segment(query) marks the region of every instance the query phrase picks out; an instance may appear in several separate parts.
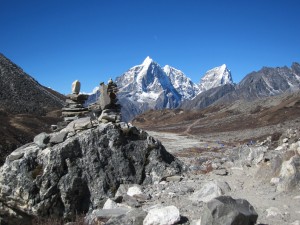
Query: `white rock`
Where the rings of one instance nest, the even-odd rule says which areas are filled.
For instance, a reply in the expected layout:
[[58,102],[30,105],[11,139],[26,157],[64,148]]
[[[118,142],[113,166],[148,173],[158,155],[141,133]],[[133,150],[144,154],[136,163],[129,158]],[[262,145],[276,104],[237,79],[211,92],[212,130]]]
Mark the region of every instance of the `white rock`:
[[171,225],[176,223],[180,221],[180,215],[179,211],[175,206],[171,205],[172,206],[169,206],[158,208],[151,209],[148,213],[146,217],[143,222],[143,225]]
[[266,217],[268,218],[271,217],[277,217],[282,218],[282,215],[278,208],[274,207],[269,207],[271,208],[266,209],[267,215]]
[[284,150],[284,147],[283,146],[279,146],[274,150],[276,151],[280,151]]
[[280,177],[290,177],[296,174],[296,168],[294,163],[293,160],[294,157],[291,157],[290,160],[286,161],[283,162],[282,165],[280,172]]
[[298,142],[294,143],[293,142],[290,146],[289,150],[291,151],[295,151],[296,152],[299,146]]
[[105,203],[103,207],[103,209],[111,209],[118,208],[117,203],[116,203],[110,199],[108,199]]
[[192,220],[190,224],[191,225],[201,225],[201,219],[197,220]]
[[129,187],[127,193],[127,195],[132,196],[136,195],[140,195],[143,194],[141,188],[138,186],[132,186],[134,187]]
[[285,143],[289,142],[288,141],[288,138],[284,138],[282,142]]
[[207,202],[217,197],[225,194],[229,192],[231,189],[227,182],[219,181],[212,181],[207,183],[198,191],[194,192],[194,194],[190,196],[190,198],[192,201],[201,202]]
[[280,178],[278,177],[273,177],[270,182],[271,185],[276,185],[280,182]]
[[300,221],[298,220],[297,220],[292,223],[290,224],[293,225],[300,225]]

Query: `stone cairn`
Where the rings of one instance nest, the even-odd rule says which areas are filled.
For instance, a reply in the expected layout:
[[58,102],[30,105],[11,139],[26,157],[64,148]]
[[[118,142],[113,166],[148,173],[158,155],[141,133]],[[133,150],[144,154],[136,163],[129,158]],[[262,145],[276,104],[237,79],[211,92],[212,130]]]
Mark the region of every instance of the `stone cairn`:
[[87,100],[88,96],[88,95],[83,94],[79,94],[80,90],[80,82],[77,80],[75,80],[72,84],[72,94],[69,94],[65,97],[67,97],[66,101],[66,105],[62,109],[62,116],[64,117],[64,121],[66,122],[70,122],[84,116],[88,113],[88,109],[87,108],[83,106],[84,102]]
[[100,117],[99,115],[98,121],[104,123],[111,122],[116,123],[121,122],[121,105],[117,104],[118,98],[117,100],[117,95],[118,89],[116,83],[115,84],[111,78],[105,86],[104,82],[100,83],[100,97],[98,101],[99,104],[102,111]]

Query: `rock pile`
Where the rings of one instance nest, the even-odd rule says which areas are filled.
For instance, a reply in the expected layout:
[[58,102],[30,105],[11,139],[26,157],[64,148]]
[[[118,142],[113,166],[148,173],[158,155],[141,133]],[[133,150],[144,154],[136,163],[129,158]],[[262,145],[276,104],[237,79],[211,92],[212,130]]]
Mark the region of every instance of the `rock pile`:
[[72,94],[68,94],[66,97],[67,97],[66,101],[66,105],[62,109],[62,116],[64,117],[64,121],[69,122],[73,121],[81,117],[82,117],[88,113],[88,108],[84,107],[83,105],[86,100],[87,100],[88,96],[88,95],[83,94],[79,94],[80,90],[80,82],[77,80],[72,83]]
[[98,119],[99,121],[104,123],[111,122],[121,122],[121,108],[120,104],[117,104],[118,98],[117,100],[117,95],[118,89],[116,84],[110,79],[107,86],[103,83],[100,84],[100,94],[99,103],[102,110],[100,117]]

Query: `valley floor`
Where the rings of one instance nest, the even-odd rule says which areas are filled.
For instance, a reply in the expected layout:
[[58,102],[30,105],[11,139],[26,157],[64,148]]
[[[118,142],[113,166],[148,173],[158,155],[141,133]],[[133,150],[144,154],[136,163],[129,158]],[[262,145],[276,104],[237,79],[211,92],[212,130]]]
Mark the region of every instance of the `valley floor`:
[[[194,192],[202,188],[205,183],[212,181],[224,181],[229,184],[231,191],[224,194],[237,198],[247,199],[254,207],[258,215],[258,224],[283,225],[283,224],[296,225],[300,224],[300,192],[299,188],[288,192],[278,192],[275,185],[270,183],[271,177],[267,177],[269,173],[263,173],[262,164],[253,165],[240,163],[234,164],[229,160],[223,159],[229,154],[228,152],[236,150],[239,148],[251,148],[251,146],[240,146],[237,148],[217,141],[206,141],[196,137],[170,133],[149,131],[148,133],[160,140],[167,150],[189,165],[189,170],[180,182],[168,182],[161,184],[155,184],[146,188],[149,190],[162,190],[161,193],[152,193],[152,196],[156,196],[149,205],[161,203],[165,205],[174,205],[179,208],[182,215],[196,222],[201,214],[202,202],[191,203],[190,199],[192,194],[190,190]],[[223,160],[221,167],[218,162]]]

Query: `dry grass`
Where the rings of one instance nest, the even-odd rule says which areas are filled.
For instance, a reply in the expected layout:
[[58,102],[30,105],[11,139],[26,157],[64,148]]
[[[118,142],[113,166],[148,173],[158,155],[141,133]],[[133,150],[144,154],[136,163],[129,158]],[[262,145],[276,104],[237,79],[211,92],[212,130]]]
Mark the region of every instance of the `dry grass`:
[[[34,219],[32,224],[35,225],[64,225],[67,223],[61,218],[56,218],[50,217],[52,218],[38,218]],[[74,222],[70,222],[70,225],[87,225],[84,220],[84,216],[82,215],[77,215]]]

